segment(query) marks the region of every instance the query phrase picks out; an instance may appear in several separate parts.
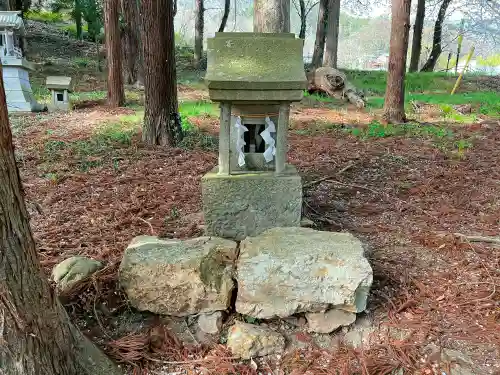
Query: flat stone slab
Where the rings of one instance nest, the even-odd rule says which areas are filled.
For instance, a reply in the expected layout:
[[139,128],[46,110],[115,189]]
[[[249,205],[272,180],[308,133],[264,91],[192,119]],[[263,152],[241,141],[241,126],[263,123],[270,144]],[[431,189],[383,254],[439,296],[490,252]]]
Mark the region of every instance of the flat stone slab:
[[174,316],[185,316],[202,313],[209,313],[227,309],[230,305],[232,293],[235,286],[233,279],[234,267],[234,262],[237,256],[237,244],[232,241],[219,238],[200,237],[183,241],[179,240],[164,240],[150,236],[139,236],[132,241],[126,250],[120,266],[119,275],[119,281],[132,305],[139,310]]
[[219,175],[215,169],[202,177],[202,189],[203,207],[206,229],[206,235],[215,236],[237,240],[242,240],[248,236],[254,236],[274,227],[291,227],[300,226],[302,203],[302,187],[301,178],[293,166],[288,165],[283,174],[277,175],[273,172],[259,172],[228,175]]
[[237,266],[238,293],[236,303],[237,312],[257,318],[268,319],[275,317],[287,317],[297,313],[321,312],[333,308],[355,313],[365,310],[367,297],[373,280],[372,270],[364,254],[362,243],[351,234],[316,231],[311,228],[274,228],[254,237],[249,237],[241,242],[240,255]]

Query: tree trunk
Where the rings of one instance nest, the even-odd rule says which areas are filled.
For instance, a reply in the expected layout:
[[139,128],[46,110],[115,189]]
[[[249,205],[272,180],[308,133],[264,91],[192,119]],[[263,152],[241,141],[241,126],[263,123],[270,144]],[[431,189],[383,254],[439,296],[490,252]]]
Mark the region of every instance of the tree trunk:
[[328,21],[326,33],[326,44],[325,48],[323,66],[337,68],[338,50],[339,27],[340,15],[340,0],[329,0],[328,13]]
[[404,86],[408,45],[410,22],[411,0],[392,0],[392,11],[390,50],[387,83],[384,106],[384,119],[389,122],[394,122],[398,123],[406,121],[404,106]]
[[182,138],[182,131],[178,107],[176,79],[175,52],[173,12],[173,5],[172,0],[142,0],[141,4],[142,28],[142,42],[144,61],[145,115],[142,135],[144,142],[150,145],[177,145]]
[[75,0],[74,4],[73,17],[76,27],[76,33],[77,39],[81,40],[83,35],[82,24],[82,17],[81,0]]
[[121,45],[119,25],[119,0],[106,0],[104,13],[105,23],[106,53],[108,69],[108,79],[107,83],[108,91],[108,106],[117,107],[124,105],[124,91],[121,60]]
[[409,69],[410,72],[414,72],[418,71],[421,52],[422,42],[422,38],[424,25],[425,15],[425,0],[418,0],[416,17],[414,26],[413,31],[413,36],[411,53],[411,57]]
[[254,32],[269,33],[290,33],[290,0],[254,0]]
[[124,24],[123,31],[123,37],[124,41],[123,46],[123,54],[125,83],[129,84],[133,84],[139,81],[142,76],[139,72],[142,69],[141,64],[141,54],[139,46],[139,24],[140,20],[139,18],[137,0],[121,0],[121,6]]
[[303,39],[305,40],[307,24],[307,15],[306,11],[305,0],[299,0],[300,15],[299,13],[301,23],[300,27],[299,38]]
[[230,8],[231,0],[225,0],[224,7],[224,11],[222,19],[218,32],[224,32],[226,26],[230,11]]
[[326,30],[328,22],[328,5],[330,0],[320,0],[319,5],[318,19],[315,42],[312,61],[312,68],[315,69],[322,65],[325,46],[326,34]]
[[204,0],[195,0],[195,36],[194,59],[194,65],[197,69],[201,68],[201,63],[203,56],[203,46],[204,24],[204,14],[205,10],[204,5]]
[[426,72],[431,72],[433,71],[441,53],[442,53],[442,44],[441,46],[442,38],[442,27],[446,14],[447,9],[452,0],[443,0],[442,4],[441,4],[437,19],[435,24],[433,38],[433,46],[429,57],[427,61],[422,68],[421,71]]
[[64,309],[51,289],[41,270],[30,226],[19,174],[14,155],[11,130],[9,124],[2,76],[0,67],[0,369],[2,374],[15,375],[68,375],[119,374],[118,370],[109,359],[86,339],[71,323]]

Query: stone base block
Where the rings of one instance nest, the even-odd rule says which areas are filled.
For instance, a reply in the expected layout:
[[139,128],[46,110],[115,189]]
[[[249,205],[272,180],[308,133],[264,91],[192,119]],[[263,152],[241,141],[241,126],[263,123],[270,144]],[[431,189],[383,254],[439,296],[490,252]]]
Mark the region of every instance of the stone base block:
[[237,240],[242,240],[248,236],[256,236],[271,228],[280,227],[299,227],[301,219],[302,197],[302,186],[301,179],[294,166],[288,165],[282,174],[276,175],[273,171],[265,172],[246,173],[230,175],[217,175],[217,167],[202,177],[202,185],[203,207],[207,235]]

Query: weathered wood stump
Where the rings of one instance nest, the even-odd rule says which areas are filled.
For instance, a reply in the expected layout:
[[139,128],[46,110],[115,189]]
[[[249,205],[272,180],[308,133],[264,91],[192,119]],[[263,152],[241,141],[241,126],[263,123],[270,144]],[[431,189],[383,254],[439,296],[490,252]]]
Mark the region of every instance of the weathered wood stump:
[[346,98],[350,102],[358,108],[363,108],[366,104],[362,93],[359,92],[347,79],[345,74],[336,69],[328,67],[321,67],[313,71],[307,72],[308,86],[308,90],[310,93],[319,92],[334,97]]

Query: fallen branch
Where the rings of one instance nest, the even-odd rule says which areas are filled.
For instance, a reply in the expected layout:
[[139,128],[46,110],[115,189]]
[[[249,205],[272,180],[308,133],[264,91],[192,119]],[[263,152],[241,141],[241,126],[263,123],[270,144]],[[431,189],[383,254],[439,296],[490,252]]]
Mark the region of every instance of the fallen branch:
[[496,244],[500,244],[500,237],[480,236],[469,236],[459,233],[454,233],[454,236],[464,239],[470,242],[480,242]]
[[353,167],[356,164],[354,163],[349,163],[343,168],[339,171],[333,175],[331,175],[321,178],[317,180],[312,181],[303,185],[303,188],[309,187],[313,185],[327,180],[332,178],[333,177],[338,176],[342,174]]
[[372,192],[376,194],[379,194],[379,192],[375,190],[369,188],[365,186],[353,184],[349,184],[340,182],[341,181],[327,179],[325,181],[340,185],[341,186],[349,187],[366,190]]

